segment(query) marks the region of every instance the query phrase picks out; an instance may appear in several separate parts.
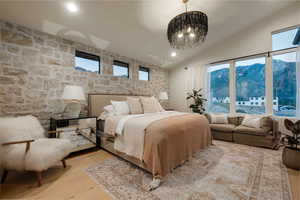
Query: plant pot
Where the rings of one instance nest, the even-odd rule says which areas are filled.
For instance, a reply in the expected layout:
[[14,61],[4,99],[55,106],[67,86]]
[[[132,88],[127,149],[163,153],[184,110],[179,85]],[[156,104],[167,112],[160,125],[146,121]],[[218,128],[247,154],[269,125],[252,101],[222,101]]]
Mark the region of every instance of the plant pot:
[[284,164],[289,168],[297,170],[300,170],[300,150],[298,149],[293,148],[289,147],[285,147],[283,151],[282,158]]

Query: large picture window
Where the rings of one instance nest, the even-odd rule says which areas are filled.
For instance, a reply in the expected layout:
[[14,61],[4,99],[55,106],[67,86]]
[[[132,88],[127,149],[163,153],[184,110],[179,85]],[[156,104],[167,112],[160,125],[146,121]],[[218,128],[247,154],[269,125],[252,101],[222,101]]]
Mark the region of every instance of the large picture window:
[[275,100],[273,104],[277,103],[276,106],[273,106],[273,113],[278,116],[288,116],[292,117],[296,116],[296,112],[297,86],[297,78],[299,79],[299,75],[297,77],[296,58],[296,52],[291,52],[289,53],[280,54],[272,57],[273,77],[273,95]]
[[84,72],[91,72],[100,74],[100,57],[96,55],[91,54],[84,52],[76,50],[75,55],[75,69]]
[[265,99],[266,101],[265,94],[265,56],[260,58],[250,59],[235,62],[236,86],[236,112],[239,113],[257,114],[261,114],[265,113]]
[[229,69],[230,65],[228,64],[223,64],[219,65],[211,66],[208,68],[209,82],[209,106],[208,111],[213,112],[228,113],[229,111],[230,104],[229,91]]

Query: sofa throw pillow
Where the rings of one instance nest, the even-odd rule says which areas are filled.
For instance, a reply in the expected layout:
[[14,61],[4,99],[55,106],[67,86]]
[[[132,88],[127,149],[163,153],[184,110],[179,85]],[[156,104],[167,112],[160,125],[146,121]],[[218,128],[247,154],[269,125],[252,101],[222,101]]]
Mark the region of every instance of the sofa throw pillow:
[[142,114],[143,112],[143,110],[141,102],[139,98],[127,97],[127,100],[129,108],[131,114]]
[[149,97],[140,97],[140,101],[141,100],[144,112],[145,113],[153,113],[160,112],[160,111],[155,100],[153,99],[155,98]]
[[228,124],[228,116],[225,114],[210,114],[211,122],[213,124]]
[[243,126],[245,126],[253,128],[261,128],[261,117],[255,116],[246,115],[243,120],[242,123]]
[[117,115],[128,115],[130,113],[128,103],[125,101],[111,101],[111,103]]

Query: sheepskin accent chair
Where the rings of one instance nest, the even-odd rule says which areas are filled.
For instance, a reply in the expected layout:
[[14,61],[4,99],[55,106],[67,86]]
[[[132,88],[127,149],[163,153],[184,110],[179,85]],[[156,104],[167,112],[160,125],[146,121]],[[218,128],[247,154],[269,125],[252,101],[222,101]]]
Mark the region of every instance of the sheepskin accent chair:
[[47,138],[44,130],[37,118],[29,115],[28,116],[14,117],[0,118],[0,152],[2,164],[4,171],[2,176],[1,183],[4,183],[9,170],[24,171],[32,171],[36,172],[39,187],[41,184],[41,172],[53,166],[58,162],[62,162],[64,168],[66,167],[65,158],[70,153],[72,146],[69,140],[53,138]]

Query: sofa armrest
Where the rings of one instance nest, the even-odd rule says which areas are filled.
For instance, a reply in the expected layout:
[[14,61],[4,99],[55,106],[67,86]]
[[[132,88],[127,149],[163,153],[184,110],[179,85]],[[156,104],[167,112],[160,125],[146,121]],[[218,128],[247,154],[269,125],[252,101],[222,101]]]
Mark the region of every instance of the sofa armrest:
[[22,144],[26,143],[26,147],[25,152],[28,152],[30,148],[30,143],[35,141],[33,140],[24,140],[20,141],[15,141],[3,143],[2,146],[6,146],[16,144]]
[[279,122],[277,120],[273,119],[273,123],[272,132],[275,138],[276,139],[280,139],[281,135],[281,133],[279,131]]

